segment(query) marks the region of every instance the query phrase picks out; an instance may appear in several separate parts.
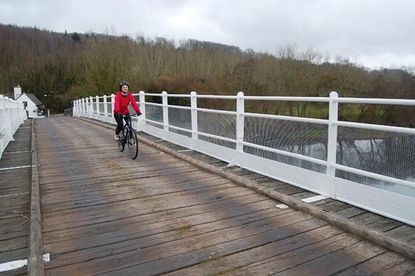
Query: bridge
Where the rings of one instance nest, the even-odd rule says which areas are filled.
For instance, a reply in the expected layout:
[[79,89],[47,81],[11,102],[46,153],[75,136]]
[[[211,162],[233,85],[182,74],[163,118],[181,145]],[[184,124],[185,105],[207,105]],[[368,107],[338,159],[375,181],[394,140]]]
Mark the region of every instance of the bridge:
[[[174,274],[179,275],[251,275],[284,274],[293,275],[368,274],[372,273],[405,275],[415,272],[415,232],[411,222],[406,218],[397,218],[362,208],[306,187],[307,183],[300,185],[281,181],[272,175],[251,169],[232,152],[229,160],[218,158],[224,152],[203,152],[204,143],[193,141],[192,145],[173,143],[178,136],[163,132],[167,124],[167,132],[183,131],[162,118],[170,118],[163,105],[141,102],[141,106],[146,107],[144,121],[136,121],[140,139],[139,158],[133,162],[127,154],[118,152],[114,142],[108,102],[103,97],[101,103],[95,99],[82,100],[86,105],[75,106],[75,117],[60,116],[23,122],[3,152],[0,167],[1,212],[0,217],[0,271],[8,275],[25,274],[29,265],[29,274],[36,275],[46,274],[81,275],[105,274],[126,275]],[[202,131],[192,131],[194,120],[187,125],[190,132],[189,139],[206,134]],[[149,106],[159,107],[164,116],[158,116],[161,123],[157,124],[156,112],[151,113]],[[210,134],[210,143],[221,134],[216,127],[215,134]],[[200,121],[197,130],[205,129]],[[406,184],[407,180],[398,180],[399,184]],[[182,111],[186,107],[174,107]]]

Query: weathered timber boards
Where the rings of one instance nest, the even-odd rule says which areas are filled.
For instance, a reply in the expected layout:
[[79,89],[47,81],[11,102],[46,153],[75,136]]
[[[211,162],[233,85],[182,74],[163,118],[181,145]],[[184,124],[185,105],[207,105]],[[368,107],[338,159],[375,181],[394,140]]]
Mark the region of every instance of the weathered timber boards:
[[[226,271],[231,274],[243,273],[249,269],[265,274],[287,271],[303,264],[325,272],[328,259],[334,264],[338,261],[341,265],[333,267],[330,273],[339,272],[365,264],[373,271],[381,271],[384,267],[369,261],[388,252],[391,268],[404,264],[411,264],[410,260],[337,229],[320,220],[291,208],[281,209],[275,207],[278,202],[236,185],[216,175],[202,171],[188,163],[140,143],[139,158],[133,162],[125,152],[118,152],[113,140],[113,131],[77,119],[65,117],[56,117],[38,122],[37,127],[42,202],[44,250],[51,254],[51,262],[45,264],[47,275],[90,275],[100,273],[118,275],[150,275],[175,272],[182,275],[202,275],[220,273]],[[285,258],[283,270],[272,267],[272,258]],[[341,205],[336,207],[350,214],[356,213]],[[290,256],[295,252],[307,253],[303,258]],[[290,188],[283,184],[279,188]],[[221,162],[211,162],[219,166]]]
[[[0,264],[28,258],[29,215],[31,172],[31,120],[26,120],[19,128],[13,136],[15,140],[10,142],[3,153],[0,162]],[[19,269],[7,271],[0,273],[0,275],[25,275],[27,268],[23,267]]]
[[[311,205],[320,207],[324,211],[336,212],[339,217],[350,219],[353,223],[357,223],[370,230],[374,230],[379,232],[383,232],[386,238],[392,238],[415,247],[415,227],[401,223],[401,222],[375,214],[351,205],[330,199],[323,200],[311,203]],[[263,187],[267,188],[271,188],[277,192],[292,196],[294,198],[300,199],[316,195],[300,188],[292,186],[247,170],[245,169],[233,166],[229,167],[221,165],[215,162],[216,159],[194,151],[185,151],[181,154],[192,157],[198,160],[202,159],[207,163],[211,164],[225,170],[227,172],[255,181]],[[174,149],[178,146],[170,143],[162,144],[172,149]],[[141,135],[150,140],[152,136],[142,133]]]

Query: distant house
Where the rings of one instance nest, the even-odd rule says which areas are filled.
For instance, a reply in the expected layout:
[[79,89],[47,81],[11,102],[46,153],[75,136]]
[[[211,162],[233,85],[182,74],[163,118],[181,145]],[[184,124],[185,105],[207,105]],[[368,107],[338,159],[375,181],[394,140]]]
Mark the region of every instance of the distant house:
[[41,101],[34,95],[30,93],[23,93],[21,92],[21,88],[19,86],[14,88],[14,97],[17,102],[19,102],[23,103],[27,113],[28,118],[35,118],[44,117],[43,115],[43,111],[44,107]]

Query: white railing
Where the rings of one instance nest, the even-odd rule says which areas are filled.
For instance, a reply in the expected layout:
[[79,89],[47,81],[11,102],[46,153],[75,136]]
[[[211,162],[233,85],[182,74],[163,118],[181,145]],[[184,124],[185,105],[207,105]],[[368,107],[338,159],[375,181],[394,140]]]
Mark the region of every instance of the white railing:
[[9,142],[14,140],[13,137],[14,134],[27,117],[26,116],[26,112],[23,103],[19,103],[7,97],[0,95],[0,159],[2,154]]
[[[228,162],[231,165],[236,165],[305,189],[349,203],[415,226],[415,150],[415,129],[411,128],[338,121],[339,104],[415,105],[415,100],[354,98],[339,98],[336,92],[330,93],[330,97],[276,97],[246,96],[241,92],[234,96],[199,95],[195,91],[189,94],[147,93],[141,92],[137,95],[143,115],[135,123],[137,129],[155,136]],[[328,118],[323,119],[245,112],[245,104],[253,101],[290,102],[304,102],[310,104],[318,104],[327,110]],[[112,113],[115,95],[86,98],[74,101],[74,116],[83,116],[115,124]],[[205,99],[219,101],[235,101],[236,110],[218,110],[198,107],[199,102]],[[169,104],[169,99],[186,98],[188,104],[183,106]]]

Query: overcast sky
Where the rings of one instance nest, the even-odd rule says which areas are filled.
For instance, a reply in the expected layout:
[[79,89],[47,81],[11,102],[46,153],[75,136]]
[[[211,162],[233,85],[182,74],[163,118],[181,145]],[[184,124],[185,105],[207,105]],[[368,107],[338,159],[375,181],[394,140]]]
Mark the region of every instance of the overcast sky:
[[0,23],[35,27],[61,32],[65,31],[82,33],[93,32],[135,36],[140,35],[148,38],[163,37],[177,41],[184,39],[195,39],[237,46],[244,50],[250,48],[257,52],[277,53],[279,48],[294,45],[297,50],[314,49],[326,56],[333,58],[340,56],[360,65],[372,68],[386,67],[390,68],[415,67],[415,0],[409,0],[122,0],[114,1],[102,0],[0,0]]

